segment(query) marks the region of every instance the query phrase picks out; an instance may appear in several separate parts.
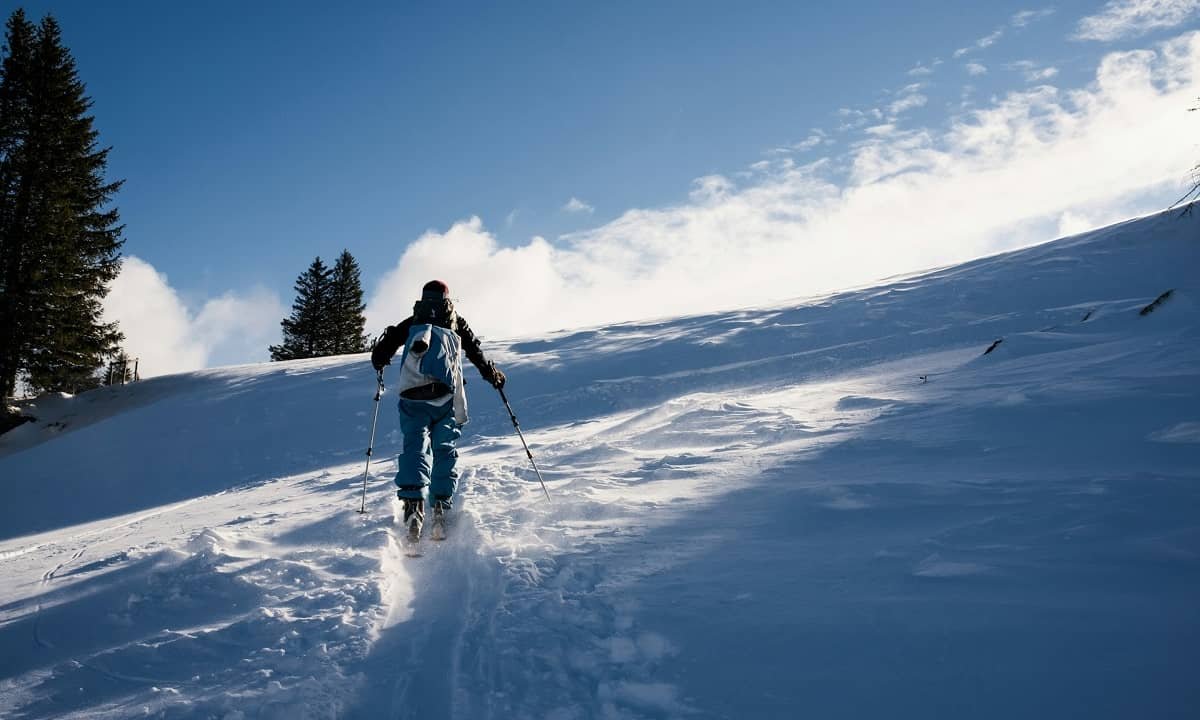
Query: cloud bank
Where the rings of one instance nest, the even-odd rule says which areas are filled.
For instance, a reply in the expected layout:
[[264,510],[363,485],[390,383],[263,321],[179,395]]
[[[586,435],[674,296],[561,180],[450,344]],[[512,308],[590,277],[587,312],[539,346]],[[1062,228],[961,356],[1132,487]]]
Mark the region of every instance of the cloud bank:
[[1195,114],[1186,112],[1200,92],[1200,32],[1190,32],[1153,49],[1107,54],[1087,87],[1064,89],[1046,85],[1007,94],[984,108],[953,118],[946,128],[905,130],[891,123],[874,127],[848,154],[798,166],[789,156],[758,164],[743,183],[720,175],[698,179],[687,201],[668,208],[631,210],[609,223],[551,241],[538,237],[518,247],[502,247],[478,217],[462,220],[445,232],[428,232],[408,248],[369,299],[368,328],[378,330],[407,316],[422,283],[435,276],[448,282],[460,308],[479,332],[493,336],[529,335],[552,329],[737,307],[823,293],[896,274],[955,262],[1052,238],[1061,229],[1074,231],[1160,207],[1194,163]]
[[205,302],[197,312],[191,312],[163,275],[147,262],[135,256],[125,256],[121,270],[104,302],[104,320],[118,322],[125,337],[124,348],[133,356],[139,358],[139,372],[145,377],[199,369],[215,365],[266,359],[268,345],[279,342],[279,320],[287,314],[276,293],[258,287],[246,294],[228,293]]

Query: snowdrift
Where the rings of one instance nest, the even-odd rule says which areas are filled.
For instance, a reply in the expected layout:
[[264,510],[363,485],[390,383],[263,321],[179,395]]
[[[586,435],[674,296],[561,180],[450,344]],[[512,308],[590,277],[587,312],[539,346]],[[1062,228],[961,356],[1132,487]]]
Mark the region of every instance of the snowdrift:
[[230,368],[160,378],[54,401],[33,411],[39,420],[0,436],[0,647],[0,715],[19,717],[716,717],[1013,716],[1189,717],[1196,709],[1200,588],[1200,218],[1156,215],[1024,250],[817,299],[718,314],[633,323],[486,346],[510,376],[509,394],[554,496],[546,504],[498,399],[478,377],[468,385],[473,417],[462,446],[464,478],[452,539],[417,561],[401,557],[392,535],[391,455],[399,446],[392,395],[382,409],[366,515],[356,514],[375,380],[366,355]]

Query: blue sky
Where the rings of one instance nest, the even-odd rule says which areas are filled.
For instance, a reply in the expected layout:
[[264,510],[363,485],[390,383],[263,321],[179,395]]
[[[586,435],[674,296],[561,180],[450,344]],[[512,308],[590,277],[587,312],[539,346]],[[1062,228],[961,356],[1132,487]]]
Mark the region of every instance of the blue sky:
[[[698,311],[832,290],[823,281],[854,282],[967,257],[1154,208],[1158,192],[1180,185],[1181,175],[1144,180],[1166,166],[1111,170],[1141,179],[1116,193],[1064,198],[1060,205],[1013,213],[1012,227],[990,227],[985,235],[897,253],[893,263],[823,257],[813,277],[772,278],[751,292],[688,294],[697,283],[756,285],[774,266],[782,236],[793,231],[797,247],[836,211],[805,202],[882,191],[900,175],[910,185],[928,173],[954,176],[950,163],[980,151],[959,131],[1031,88],[1054,87],[1057,99],[1033,98],[1033,118],[1051,103],[1088,118],[1069,93],[1098,87],[1098,66],[1105,56],[1154,48],[1198,28],[1194,0],[1116,0],[1112,2],[866,3],[825,8],[783,2],[473,3],[272,3],[32,2],[22,4],[33,17],[50,11],[59,19],[92,98],[102,141],[113,146],[110,174],[127,182],[117,201],[127,227],[125,253],[144,263],[143,284],[130,283],[112,302],[139,354],[156,358],[150,365],[168,369],[262,359],[297,275],[316,254],[329,259],[347,246],[363,265],[373,325],[405,311],[420,276],[445,275],[465,311],[471,305],[503,335],[645,315]],[[751,243],[746,273],[725,277],[646,239],[655,236],[726,268],[730,244]],[[566,294],[579,302],[521,324],[507,304],[543,306]],[[1012,131],[1005,156],[981,172],[1004,172],[1022,152]],[[657,282],[678,301],[664,304],[628,291]],[[767,196],[784,199],[748,218],[732,213]],[[173,332],[155,339],[140,326],[174,317]],[[696,224],[702,214],[728,226],[718,238]],[[769,218],[794,210],[799,225],[773,226]],[[135,317],[132,306],[155,307],[154,318]],[[1192,72],[1188,60],[1157,73]],[[892,252],[909,240],[878,237]],[[690,267],[692,279],[668,272],[667,267]],[[413,249],[423,234],[435,248]],[[869,242],[853,252],[876,255]]]

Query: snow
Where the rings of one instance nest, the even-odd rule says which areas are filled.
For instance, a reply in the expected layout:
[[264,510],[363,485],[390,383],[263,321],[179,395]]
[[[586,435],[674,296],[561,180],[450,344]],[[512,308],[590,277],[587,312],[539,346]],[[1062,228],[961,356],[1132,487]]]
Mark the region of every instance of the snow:
[[[461,445],[462,489],[449,540],[408,559],[396,540],[392,477],[399,440],[392,394],[382,408],[365,514],[358,514],[375,379],[365,356],[222,368],[52,399],[30,411],[40,419],[0,437],[0,718],[374,718],[1193,717],[1200,702],[1200,380],[1200,218],[1148,217],[1028,249],[831,296],[768,307],[590,329],[486,345],[510,377],[508,393],[554,498],[547,503],[499,400],[478,378],[469,383],[474,418]],[[1167,290],[1175,291],[1153,313],[1138,313]]]

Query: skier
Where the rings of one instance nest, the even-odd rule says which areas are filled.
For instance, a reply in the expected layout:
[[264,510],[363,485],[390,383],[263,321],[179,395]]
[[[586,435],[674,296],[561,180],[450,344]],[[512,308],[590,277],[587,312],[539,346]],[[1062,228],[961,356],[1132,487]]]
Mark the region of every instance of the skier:
[[[432,508],[431,538],[444,540],[446,515],[451,508],[458,477],[455,443],[468,419],[460,350],[464,352],[486,381],[499,390],[504,386],[506,378],[493,362],[485,358],[478,340],[464,319],[455,312],[445,283],[434,279],[423,286],[421,299],[415,303],[412,317],[386,329],[372,351],[372,364],[379,374],[403,346],[399,381],[399,414],[404,443],[395,480],[403,507],[403,519],[409,543],[419,542],[424,519],[423,491],[428,484]],[[432,456],[424,450],[427,435]]]

